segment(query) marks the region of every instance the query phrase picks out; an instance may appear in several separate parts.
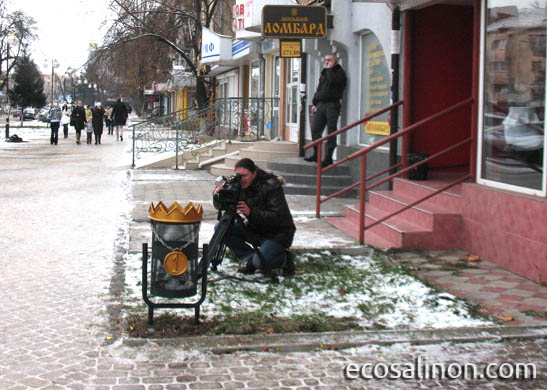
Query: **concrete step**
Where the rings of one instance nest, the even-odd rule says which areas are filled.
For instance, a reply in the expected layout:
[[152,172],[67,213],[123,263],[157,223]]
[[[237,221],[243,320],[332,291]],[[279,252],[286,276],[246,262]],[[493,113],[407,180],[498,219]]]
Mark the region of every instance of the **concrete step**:
[[[295,157],[277,159],[277,157],[269,161],[268,166],[269,169],[275,171],[280,171],[288,173],[300,174],[317,175],[317,164],[305,161],[301,158],[295,156]],[[350,176],[350,169],[346,166],[337,166],[330,169],[322,175],[346,176]]]
[[[316,186],[291,183],[287,181],[284,186],[284,190],[286,194],[297,195],[316,195],[317,191]],[[332,186],[322,185],[321,190],[321,196],[327,196],[332,194],[340,190],[340,186]],[[349,191],[339,196],[342,198],[348,198],[355,199],[356,197],[354,191]],[[273,171],[277,174],[284,177],[282,173],[277,172]]]

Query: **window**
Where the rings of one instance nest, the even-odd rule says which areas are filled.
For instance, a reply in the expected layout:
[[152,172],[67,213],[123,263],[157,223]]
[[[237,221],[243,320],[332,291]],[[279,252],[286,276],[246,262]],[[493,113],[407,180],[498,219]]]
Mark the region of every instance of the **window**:
[[[362,36],[361,41],[361,117],[374,113],[390,105],[391,103],[391,84],[390,71],[387,65],[386,57],[383,49],[377,37],[373,33],[369,33]],[[360,143],[370,145],[381,140],[390,134],[390,126],[387,112],[366,123],[361,129],[359,137]]]
[[288,82],[287,89],[287,124],[298,124],[299,98],[300,70],[300,58],[293,58],[288,61],[287,68],[287,78]]
[[545,140],[545,64],[546,59],[544,13],[533,8],[533,0],[512,0],[511,8],[515,11],[509,16],[501,12],[497,2],[489,0],[487,4],[486,39],[484,58],[485,65],[481,138],[479,181],[499,187],[535,194],[545,194],[545,162],[544,158]]

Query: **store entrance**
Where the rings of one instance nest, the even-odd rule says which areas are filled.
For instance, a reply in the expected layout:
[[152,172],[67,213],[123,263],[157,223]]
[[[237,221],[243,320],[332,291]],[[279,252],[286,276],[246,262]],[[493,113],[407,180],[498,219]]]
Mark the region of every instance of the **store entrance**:
[[[465,5],[445,5],[441,4],[411,11],[412,24],[410,34],[411,43],[410,64],[405,64],[405,69],[410,65],[411,75],[410,85],[412,91],[411,96],[410,123],[415,123],[447,108],[472,96],[473,54],[473,31],[474,17],[473,6]],[[411,137],[410,153],[425,153],[431,155],[469,137],[471,133],[471,106],[466,107],[420,127]],[[463,146],[433,160],[429,165],[433,169],[453,170],[469,168],[470,160],[470,152],[468,147]]]

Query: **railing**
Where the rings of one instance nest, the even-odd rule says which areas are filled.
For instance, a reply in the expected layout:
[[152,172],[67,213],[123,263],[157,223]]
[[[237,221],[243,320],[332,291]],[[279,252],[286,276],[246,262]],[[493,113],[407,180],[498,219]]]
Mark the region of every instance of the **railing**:
[[[308,149],[317,145],[317,178],[316,201],[316,217],[320,219],[320,204],[353,189],[359,187],[360,206],[359,229],[359,243],[364,244],[364,231],[370,228],[458,184],[467,180],[472,177],[471,172],[424,197],[370,224],[365,227],[365,208],[366,192],[398,177],[404,175],[409,171],[468,143],[472,150],[472,137],[468,138],[444,149],[414,164],[407,166],[408,137],[405,137],[420,126],[474,103],[474,99],[470,97],[450,107],[413,124],[402,130],[385,138],[384,139],[324,168],[321,166],[323,142],[354,127],[364,123],[379,115],[396,108],[405,102],[399,101],[375,113],[366,116],[360,120],[315,141],[305,146],[304,149]],[[360,157],[361,159],[360,170],[361,174],[360,181],[326,197],[321,197],[321,175],[339,165]],[[387,143],[394,141],[399,137],[403,138],[401,162],[397,163],[390,167],[367,178],[366,173],[366,158],[368,153]],[[367,182],[380,176],[394,171],[402,167],[402,169],[368,186]]]
[[133,141],[132,166],[135,167],[135,161],[145,157],[157,155],[169,152],[175,152],[176,170],[180,159],[185,160],[193,158],[197,151],[206,147],[212,147],[220,140],[250,140],[271,139],[277,135],[277,116],[274,108],[278,102],[279,98],[222,98],[216,100],[214,104],[193,107],[143,121],[132,126]]

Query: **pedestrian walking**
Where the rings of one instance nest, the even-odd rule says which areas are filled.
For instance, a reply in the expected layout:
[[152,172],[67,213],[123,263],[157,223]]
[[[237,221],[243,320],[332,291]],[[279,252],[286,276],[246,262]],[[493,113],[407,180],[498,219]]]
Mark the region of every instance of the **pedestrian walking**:
[[[335,132],[337,128],[337,123],[341,110],[341,99],[347,83],[346,75],[342,67],[338,64],[338,60],[335,54],[327,54],[325,57],[325,67],[322,71],[320,76],[318,85],[312,101],[313,104],[312,109],[313,117],[311,127],[312,140],[314,141],[321,138],[323,132],[326,124],[328,134]],[[336,137],[331,137],[327,142],[327,148],[325,156],[321,166],[327,166],[333,163],[332,157],[336,146]],[[317,146],[314,146],[314,151],[312,156],[303,159],[310,162],[317,161]]]
[[76,143],[81,144],[80,140],[81,136],[81,131],[85,128],[86,120],[86,114],[81,100],[79,100],[76,107],[72,111],[71,115],[70,124],[75,128],[76,134]]
[[111,106],[110,106],[106,109],[105,116],[105,123],[107,127],[107,130],[109,135],[113,135],[114,131],[114,122],[112,118],[113,107]]
[[60,121],[62,117],[62,113],[61,109],[58,105],[57,101],[54,101],[50,109],[49,114],[51,133],[50,140],[50,144],[58,145],[58,132],[60,125]]
[[68,138],[68,133],[70,121],[70,112],[68,107],[67,104],[64,104],[62,110],[61,124],[63,127],[63,132],[64,138]]
[[101,144],[101,137],[103,132],[104,118],[105,111],[102,106],[101,102],[97,102],[92,112],[92,122],[93,130],[95,137],[95,145]]
[[85,124],[86,132],[86,144],[92,144],[93,129],[92,118],[93,114],[92,113],[92,108],[89,104],[85,110],[86,126]]
[[114,104],[112,114],[112,118],[114,121],[116,131],[116,135],[117,141],[123,141],[123,126],[125,126],[128,116],[128,111],[126,105],[121,100],[121,98],[118,98],[116,103]]

